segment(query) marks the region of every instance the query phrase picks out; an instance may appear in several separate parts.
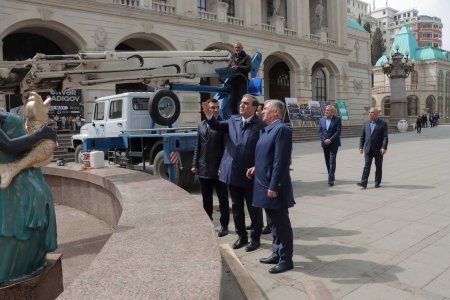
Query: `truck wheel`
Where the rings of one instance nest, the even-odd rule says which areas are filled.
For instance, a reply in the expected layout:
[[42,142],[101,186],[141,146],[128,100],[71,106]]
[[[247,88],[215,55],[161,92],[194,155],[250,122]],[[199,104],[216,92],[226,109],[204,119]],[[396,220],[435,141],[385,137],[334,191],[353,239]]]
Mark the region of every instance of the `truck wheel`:
[[[157,176],[166,180],[169,180],[168,167],[164,162],[164,155],[163,151],[159,151],[155,157],[153,165],[153,170],[154,176]],[[191,173],[188,169],[184,170],[180,170],[177,164],[175,177],[176,177],[175,183],[182,188],[186,188],[192,186],[195,178],[195,175]]]
[[79,164],[82,164],[83,162],[83,154],[82,156],[83,149],[83,145],[81,144],[77,146],[75,150],[75,162]]
[[155,123],[165,126],[169,126],[173,124],[178,119],[180,112],[180,103],[178,98],[175,93],[169,90],[158,90],[150,100],[148,104],[148,109],[151,116]]

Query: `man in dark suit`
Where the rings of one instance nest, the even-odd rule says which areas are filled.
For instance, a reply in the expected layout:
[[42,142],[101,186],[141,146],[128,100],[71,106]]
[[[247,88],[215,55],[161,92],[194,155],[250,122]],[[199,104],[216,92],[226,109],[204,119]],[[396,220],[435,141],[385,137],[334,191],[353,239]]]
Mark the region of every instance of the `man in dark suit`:
[[259,138],[259,130],[265,126],[264,124],[255,114],[258,105],[258,101],[253,95],[245,94],[240,103],[240,115],[234,115],[230,119],[223,121],[219,121],[213,117],[212,111],[206,103],[202,104],[203,111],[207,118],[207,122],[211,128],[225,133],[225,150],[222,159],[219,171],[219,180],[227,184],[232,201],[232,209],[236,232],[240,238],[233,244],[233,248],[237,249],[247,245],[248,241],[247,232],[245,226],[245,218],[244,203],[246,203],[253,226],[251,234],[251,241],[245,249],[247,252],[255,250],[260,246],[260,239],[262,227],[262,210],[252,206],[253,194],[253,181],[245,176],[247,169],[255,165],[255,152],[256,144]]
[[335,109],[333,105],[328,105],[325,109],[325,116],[320,119],[319,122],[318,134],[321,141],[321,145],[323,149],[325,160],[326,165],[328,173],[328,185],[333,187],[335,179],[336,160],[338,149],[341,145],[340,137],[341,131],[341,118],[335,116]]
[[[201,188],[203,201],[203,208],[212,221],[213,207],[213,190],[215,189],[219,200],[220,216],[220,221],[221,227],[218,236],[221,237],[228,234],[228,229],[230,210],[229,212],[228,190],[226,184],[218,180],[219,168],[224,150],[224,133],[210,128],[204,120],[198,127],[197,142],[195,146],[191,171],[198,175]],[[213,112],[214,117],[220,120],[219,113],[219,102],[213,99],[206,101]]]
[[383,155],[386,153],[388,144],[388,130],[386,122],[385,122],[378,118],[379,110],[373,106],[369,111],[369,120],[364,123],[360,139],[359,150],[361,154],[364,153],[365,163],[361,180],[361,181],[356,184],[363,189],[367,188],[368,179],[370,172],[372,160],[375,159],[376,172],[375,173],[375,188],[379,188],[381,183],[382,175],[382,169]]
[[290,221],[288,209],[294,205],[293,190],[289,170],[291,158],[292,142],[292,132],[281,120],[284,110],[284,103],[278,100],[266,100],[263,111],[263,122],[268,125],[261,130],[260,137],[256,147],[255,155],[257,163],[255,166],[247,171],[247,177],[251,178],[254,174],[254,194],[253,205],[256,207],[265,208],[267,214],[271,219],[273,224],[272,229],[273,240],[272,247],[272,254],[268,257],[260,259],[261,263],[276,265],[269,270],[270,273],[279,273],[284,272],[293,268],[293,233]]
[[247,91],[248,79],[248,75],[251,69],[251,58],[244,50],[242,43],[237,42],[233,45],[235,53],[231,56],[228,67],[231,67],[235,74],[231,79],[230,83],[231,87],[230,94],[230,106],[232,114],[238,114],[239,101]]

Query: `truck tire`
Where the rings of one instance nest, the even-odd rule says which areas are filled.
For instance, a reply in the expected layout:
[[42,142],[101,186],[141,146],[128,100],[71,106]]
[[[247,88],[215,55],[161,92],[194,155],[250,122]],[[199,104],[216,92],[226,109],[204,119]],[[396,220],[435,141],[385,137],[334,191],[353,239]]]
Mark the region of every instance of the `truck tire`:
[[[153,165],[153,175],[162,178],[169,181],[168,166],[164,162],[164,152],[160,150],[155,157]],[[175,183],[182,188],[186,188],[192,186],[194,181],[195,176],[188,170],[180,170],[177,164],[175,174],[176,180],[175,178]]]
[[150,115],[155,123],[165,126],[169,126],[173,124],[178,118],[180,114],[180,102],[178,98],[175,93],[169,90],[158,90],[155,94],[150,100],[148,104],[148,108]]
[[82,155],[83,149],[83,145],[81,144],[77,146],[74,153],[75,157],[75,162],[79,164],[83,164],[83,159],[82,161],[83,157]]

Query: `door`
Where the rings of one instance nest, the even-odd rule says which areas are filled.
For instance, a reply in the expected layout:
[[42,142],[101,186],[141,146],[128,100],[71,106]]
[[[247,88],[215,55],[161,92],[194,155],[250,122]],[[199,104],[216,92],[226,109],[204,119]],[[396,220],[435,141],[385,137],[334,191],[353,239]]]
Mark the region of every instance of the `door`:
[[112,99],[109,103],[108,117],[107,121],[105,125],[105,137],[117,137],[122,131],[126,129],[126,120],[124,115],[125,111],[123,107],[124,103],[123,99]]
[[102,102],[98,102],[95,104],[93,120],[93,126],[95,129],[95,136],[98,137],[105,137],[105,124],[106,122],[105,111],[107,108],[107,102],[103,101]]
[[[290,96],[290,71],[288,66],[283,62],[278,62],[270,69],[269,74],[269,99],[276,99],[280,100],[285,104],[285,98]],[[287,112],[284,117],[284,122],[289,123],[289,118]]]

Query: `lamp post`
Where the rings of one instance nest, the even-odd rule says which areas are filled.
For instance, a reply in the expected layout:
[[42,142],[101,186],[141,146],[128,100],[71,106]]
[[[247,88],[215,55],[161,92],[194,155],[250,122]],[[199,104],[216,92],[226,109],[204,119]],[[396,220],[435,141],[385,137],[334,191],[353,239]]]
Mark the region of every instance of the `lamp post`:
[[399,52],[399,45],[396,45],[396,53],[392,52],[391,57],[387,54],[388,62],[382,66],[383,72],[390,80],[391,94],[390,98],[391,112],[389,123],[392,125],[398,125],[400,131],[400,124],[406,122],[405,118],[407,117],[407,110],[406,87],[405,80],[414,69],[414,61],[409,61],[409,53],[407,50],[404,54]]

